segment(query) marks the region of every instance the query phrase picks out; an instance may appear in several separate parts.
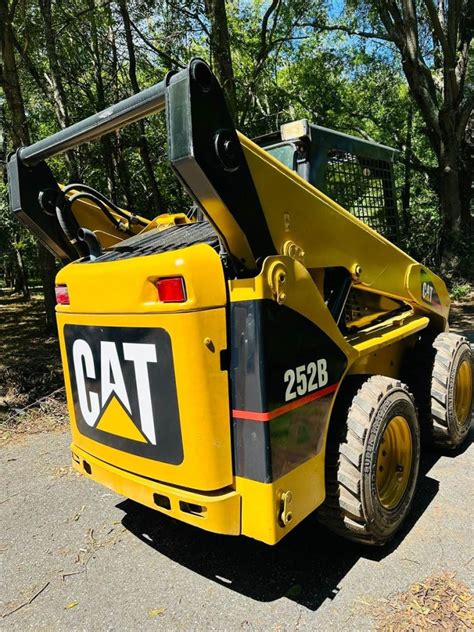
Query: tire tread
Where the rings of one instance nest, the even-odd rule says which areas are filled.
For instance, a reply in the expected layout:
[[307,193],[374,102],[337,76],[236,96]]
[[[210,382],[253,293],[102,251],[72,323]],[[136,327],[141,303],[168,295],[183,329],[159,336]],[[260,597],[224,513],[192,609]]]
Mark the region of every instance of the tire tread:
[[333,531],[351,540],[368,544],[384,544],[370,533],[370,527],[364,514],[362,495],[363,476],[362,467],[366,439],[373,420],[377,412],[380,401],[394,391],[401,390],[413,399],[407,387],[398,380],[382,376],[372,376],[365,381],[359,389],[348,409],[346,435],[338,450],[331,444],[327,453],[328,462],[326,467],[327,487],[327,499],[318,512],[319,520]]
[[433,433],[433,440],[440,447],[453,449],[457,447],[457,443],[454,442],[449,431],[447,405],[448,407],[448,388],[450,373],[453,362],[459,351],[460,347],[466,345],[469,349],[469,343],[467,338],[451,332],[445,332],[438,335],[433,344],[436,351],[431,382],[431,402]]

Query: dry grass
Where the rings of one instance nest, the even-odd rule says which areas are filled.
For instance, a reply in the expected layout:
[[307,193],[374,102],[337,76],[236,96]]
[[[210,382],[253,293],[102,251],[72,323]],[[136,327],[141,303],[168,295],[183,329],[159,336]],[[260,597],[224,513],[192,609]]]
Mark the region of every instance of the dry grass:
[[45,398],[38,402],[33,402],[30,408],[22,410],[20,409],[5,417],[0,426],[0,446],[15,440],[19,440],[23,437],[37,433],[58,430],[63,430],[67,427],[68,417],[64,394],[64,390],[60,389],[51,396]]
[[474,629],[474,598],[468,587],[456,579],[455,573],[442,572],[431,576],[420,582],[415,583],[405,592],[385,602],[376,615],[376,630],[386,632],[424,632],[428,630],[446,630],[450,632],[458,632]]
[[0,291],[0,445],[25,435],[65,427],[67,417],[64,394],[62,372],[57,338],[47,333],[44,326],[44,311],[42,297],[37,295],[27,302],[10,293]]
[[[44,326],[44,310],[41,296],[34,296],[31,301],[26,302],[10,293],[0,291],[0,427],[11,426],[13,422],[24,422],[27,418],[19,411],[63,386],[62,375],[57,338],[48,334]],[[45,406],[52,409],[53,417],[58,417],[56,406],[58,400],[55,396],[51,403],[39,407],[40,411],[45,412]],[[28,412],[28,419],[32,422],[38,420]]]

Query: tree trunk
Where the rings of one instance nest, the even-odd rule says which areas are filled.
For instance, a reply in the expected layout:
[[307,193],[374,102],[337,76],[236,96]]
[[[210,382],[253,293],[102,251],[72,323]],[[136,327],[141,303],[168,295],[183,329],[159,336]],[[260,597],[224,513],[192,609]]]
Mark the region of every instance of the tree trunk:
[[[14,51],[14,40],[10,14],[6,0],[0,0],[0,39],[1,59],[2,63],[0,77],[0,85],[4,91],[11,118],[11,135],[14,146],[29,144],[30,140],[29,133],[22,94],[18,76],[17,68]],[[23,295],[24,299],[29,299],[29,289],[22,254],[16,243],[12,244],[14,260],[14,289]]]
[[[130,172],[124,154],[123,138],[121,134],[121,130],[116,130],[115,135],[116,159],[114,167],[118,175],[125,198],[127,208],[133,211],[136,207],[132,190]],[[110,48],[111,64],[110,71],[113,87],[114,85],[113,98],[115,103],[119,102],[121,95],[119,89],[118,62],[118,58],[115,34],[112,13],[108,5],[107,10],[109,23],[108,34],[108,40]]]
[[445,229],[448,233],[452,233],[453,237],[459,236],[461,231],[461,204],[458,161],[455,152],[457,148],[455,147],[454,151],[450,148],[443,146],[440,157],[439,164],[439,189],[440,203]]
[[460,154],[459,180],[460,184],[461,208],[461,224],[471,240],[473,239],[473,226],[472,211],[474,196],[474,111],[470,117],[467,124]]
[[440,183],[440,203],[443,215],[444,223],[447,234],[451,234],[454,240],[459,238],[461,230],[461,200],[459,175],[461,147],[456,134],[456,114],[454,110],[447,110],[442,108],[439,115],[440,143],[438,155]]
[[[12,121],[12,138],[14,146],[30,143],[30,137],[18,75],[14,51],[14,36],[6,1],[0,0],[0,12],[2,63],[1,85],[4,89]],[[53,302],[53,319],[55,302],[54,289],[54,273],[51,279],[51,270],[54,265],[54,258],[46,252],[50,261],[40,259],[46,310],[46,326],[50,331],[54,331],[51,327],[51,311],[51,299]],[[14,261],[12,279],[12,284],[15,290],[23,294],[24,298],[29,300],[30,294],[27,276],[21,250],[14,242],[13,246],[14,254]]]
[[236,100],[236,89],[232,61],[227,16],[226,11],[225,0],[205,0],[205,7],[207,16],[211,25],[210,40],[210,48],[212,65],[215,73],[224,91],[229,109],[232,116],[235,119],[237,109]]
[[[56,45],[56,37],[53,28],[51,6],[51,0],[40,0],[39,3],[41,13],[43,20],[46,49],[51,76],[49,80],[52,96],[53,104],[60,127],[64,128],[70,125],[70,120],[66,95],[64,87]],[[65,157],[71,181],[77,181],[79,178],[79,171],[75,154],[73,150],[66,152]]]
[[15,252],[15,277],[14,288],[15,292],[21,293],[24,299],[29,300],[30,298],[30,293],[26,271],[24,264],[23,258],[20,250],[15,244],[14,248]]
[[[93,55],[94,75],[96,84],[97,104],[97,109],[101,110],[105,109],[107,105],[105,97],[105,91],[102,72],[102,57],[99,42],[99,37],[95,15],[96,6],[94,0],[87,0],[87,2],[90,13],[91,36]],[[100,141],[106,172],[108,191],[111,198],[116,200],[117,194],[117,186],[114,167],[114,148],[109,135],[102,137]]]
[[442,134],[440,149],[438,157],[438,185],[437,190],[439,197],[443,221],[443,237],[441,245],[441,255],[443,266],[446,271],[456,270],[463,267],[459,255],[467,246],[469,252],[469,244],[472,240],[472,231],[470,207],[472,196],[473,169],[474,165],[472,153],[472,145],[469,145],[469,125],[463,138],[459,140],[456,135],[454,122],[455,116],[453,112],[449,118],[444,112],[440,117],[440,125]]
[[14,285],[14,267],[10,256],[5,256],[3,262],[4,278],[5,286],[10,289],[13,289]]
[[114,168],[120,182],[121,189],[123,190],[126,208],[133,211],[136,206],[131,186],[130,172],[124,156],[122,139],[119,131],[116,132],[114,139],[115,151],[113,156]]
[[3,88],[10,113],[12,126],[11,132],[14,148],[22,145],[26,145],[30,143],[30,139],[28,127],[17,69],[14,51],[14,40],[10,14],[9,13],[8,4],[6,0],[0,0],[0,40],[1,60],[2,64],[0,68],[0,86]]
[[[468,84],[467,68],[472,36],[472,20],[468,19],[470,4],[468,0],[459,0],[455,2],[435,2],[429,0],[419,3],[412,0],[392,0],[373,3],[390,39],[399,50],[403,69],[413,98],[425,123],[424,133],[429,141],[438,161],[436,189],[439,196],[443,225],[442,249],[444,265],[450,260],[455,269],[460,258],[452,256],[453,250],[469,235],[471,219],[467,199],[470,195],[464,192],[464,177],[473,182],[464,159],[465,133],[469,108],[472,112],[472,97],[465,88]],[[427,64],[422,24],[426,24],[432,35],[433,50],[429,54],[433,60]]]
[[402,208],[402,215],[405,234],[408,234],[410,226],[410,210],[411,188],[411,162],[412,146],[413,124],[413,105],[410,101],[407,117],[407,125],[405,142],[404,173],[404,182],[401,196]]
[[[163,204],[161,194],[155,177],[145,132],[145,126],[142,120],[137,123],[139,131],[139,149],[142,162],[146,173],[148,184],[150,188],[154,214],[159,214],[163,209]],[[136,95],[140,90],[136,73],[136,62],[135,49],[132,35],[130,19],[127,4],[127,0],[119,0],[119,6],[121,15],[123,20],[129,59],[129,76],[132,89]]]
[[55,287],[56,265],[54,256],[45,248],[40,244],[38,244],[38,252],[40,267],[41,277],[44,295],[44,302],[46,318],[46,328],[49,333],[56,334],[57,330],[55,312],[56,299],[55,296]]

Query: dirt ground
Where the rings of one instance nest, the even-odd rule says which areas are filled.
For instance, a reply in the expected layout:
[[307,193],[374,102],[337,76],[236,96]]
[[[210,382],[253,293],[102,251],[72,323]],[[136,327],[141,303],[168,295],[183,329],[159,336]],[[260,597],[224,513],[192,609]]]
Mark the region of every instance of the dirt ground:
[[23,301],[16,296],[0,290],[0,424],[17,415],[19,410],[63,387],[63,382],[57,338],[46,333],[44,326],[44,311],[42,297],[34,294],[31,301]]
[[[2,558],[0,630],[173,630],[270,630],[276,632],[299,630],[389,630],[395,632],[440,629],[459,631],[474,629],[473,599],[474,561],[472,516],[474,448],[470,442],[455,454],[424,453],[414,510],[396,541],[381,549],[366,549],[333,536],[310,517],[274,548],[246,539],[213,535],[175,521],[118,496],[73,472],[69,463],[69,436],[56,340],[44,334],[41,323],[41,303],[38,297],[27,305],[5,295],[0,300],[0,413],[3,417],[3,428],[0,432],[0,554]],[[473,338],[474,303],[453,306],[452,328]]]

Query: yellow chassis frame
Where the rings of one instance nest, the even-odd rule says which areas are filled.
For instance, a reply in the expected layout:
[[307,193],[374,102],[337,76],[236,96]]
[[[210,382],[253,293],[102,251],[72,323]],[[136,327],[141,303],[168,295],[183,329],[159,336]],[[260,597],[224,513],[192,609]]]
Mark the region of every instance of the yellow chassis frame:
[[[57,283],[68,284],[73,300],[72,306],[57,306],[60,331],[64,324],[78,319],[87,323],[115,324],[119,315],[122,327],[130,326],[139,318],[171,314],[173,307],[153,305],[149,296],[140,294],[151,274],[150,263],[172,272],[178,259],[194,280],[189,286],[196,288],[195,298],[179,307],[188,320],[202,318],[203,309],[226,307],[226,291],[232,302],[267,299],[286,305],[311,321],[334,341],[347,358],[346,376],[354,374],[380,374],[398,377],[402,360],[413,346],[420,331],[428,327],[440,332],[447,328],[449,296],[442,280],[279,162],[244,136],[239,136],[277,253],[264,261],[256,278],[229,280],[227,289],[211,289],[197,279],[199,275],[218,279],[218,258],[207,260],[202,246],[194,246],[186,250],[123,262],[88,266],[72,264],[58,272]],[[199,492],[185,485],[166,471],[167,484],[161,481],[158,474],[138,475],[133,464],[118,467],[113,455],[91,441],[85,450],[75,430],[71,447],[74,467],[94,480],[128,497],[178,519],[213,532],[232,535],[243,534],[273,545],[323,502],[325,497],[324,463],[325,440],[319,453],[274,482],[265,483],[229,475],[233,465],[230,447],[223,433],[222,473],[207,473],[206,458],[191,463],[206,481]],[[353,287],[403,302],[408,310],[367,328],[355,335],[344,336],[326,307],[321,285],[315,280],[324,268],[342,266],[351,273]],[[201,200],[210,217],[219,226],[225,225],[226,209]],[[218,349],[228,346],[221,326],[217,321],[210,337],[218,339]],[[81,225],[94,230],[94,215],[81,208]],[[131,288],[127,295],[117,298],[118,285],[103,283],[110,278],[120,278],[120,286]],[[171,501],[168,509],[156,505],[155,494],[164,495]],[[218,414],[229,420],[224,409],[229,407],[227,395]],[[190,404],[187,392],[179,401],[184,410]],[[69,387],[68,398],[71,420],[75,416]],[[194,505],[206,508],[199,515],[188,511]],[[68,384],[64,339],[61,334],[61,345]],[[195,351],[183,348],[176,353],[187,354]],[[246,237],[242,234],[242,250],[246,249]],[[217,480],[226,484],[216,489]],[[326,433],[330,417],[330,410],[326,420]]]

